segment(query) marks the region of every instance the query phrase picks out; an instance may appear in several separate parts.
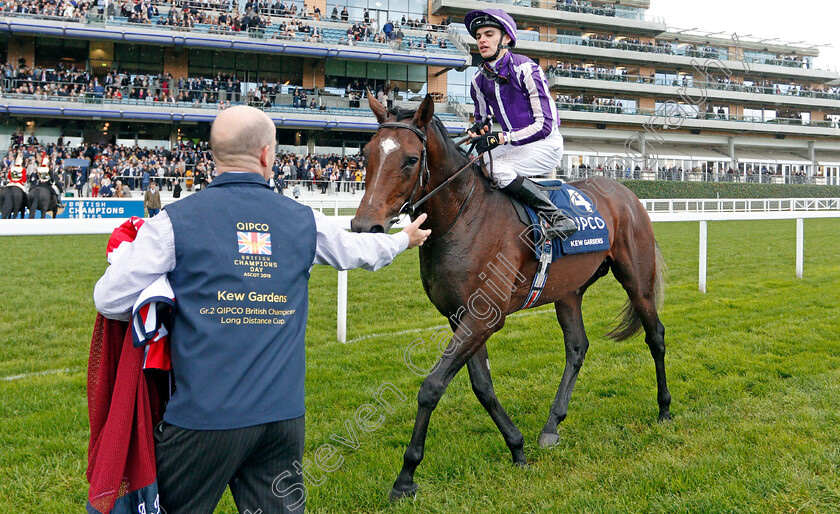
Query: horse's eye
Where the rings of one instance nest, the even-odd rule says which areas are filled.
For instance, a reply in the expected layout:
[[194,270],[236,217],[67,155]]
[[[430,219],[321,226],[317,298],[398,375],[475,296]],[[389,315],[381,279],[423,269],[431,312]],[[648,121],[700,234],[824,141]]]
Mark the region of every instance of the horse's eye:
[[419,158],[414,156],[409,157],[405,159],[404,167],[407,167],[416,165],[419,160]]

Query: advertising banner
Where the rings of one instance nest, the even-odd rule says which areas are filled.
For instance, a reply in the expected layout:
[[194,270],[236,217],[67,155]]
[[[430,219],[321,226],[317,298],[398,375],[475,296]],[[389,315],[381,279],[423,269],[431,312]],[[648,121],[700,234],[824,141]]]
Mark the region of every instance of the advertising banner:
[[64,198],[63,201],[66,207],[58,216],[58,218],[126,218],[133,216],[144,217],[144,205],[142,199],[96,199],[98,198],[82,199]]

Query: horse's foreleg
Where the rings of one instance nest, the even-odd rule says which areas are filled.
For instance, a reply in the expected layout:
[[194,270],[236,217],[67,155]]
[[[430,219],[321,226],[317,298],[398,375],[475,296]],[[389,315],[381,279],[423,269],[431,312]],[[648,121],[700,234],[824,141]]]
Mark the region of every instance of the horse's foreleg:
[[418,487],[413,478],[416,469],[423,459],[425,442],[431,413],[436,407],[450,382],[458,372],[487,340],[492,333],[491,329],[478,330],[473,326],[467,328],[463,320],[456,330],[452,339],[433,370],[422,383],[418,396],[418,408],[411,440],[405,452],[403,465],[389,496],[392,501],[405,497],[414,495]]
[[566,418],[569,403],[575,383],[589,346],[585,331],[581,314],[581,296],[576,295],[555,303],[557,318],[563,332],[564,338],[566,363],[559,387],[550,411],[548,419],[539,437],[539,445],[544,448],[556,445],[560,441],[556,426]]
[[467,364],[473,391],[500,431],[512,454],[513,463],[517,465],[528,465],[524,453],[524,438],[502,407],[495,393],[490,373],[486,343],[471,357]]

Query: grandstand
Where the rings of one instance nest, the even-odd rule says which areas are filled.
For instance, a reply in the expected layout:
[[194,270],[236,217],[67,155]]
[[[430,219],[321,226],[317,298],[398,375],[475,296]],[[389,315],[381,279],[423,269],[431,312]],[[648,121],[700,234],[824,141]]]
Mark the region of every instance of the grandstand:
[[[469,88],[478,50],[460,22],[470,9],[497,7],[500,3],[480,1],[335,0],[256,2],[249,1],[97,2],[14,0],[0,7],[0,52],[5,58],[0,105],[0,150],[4,153],[14,132],[37,136],[39,143],[91,143],[173,149],[181,141],[206,142],[210,123],[220,108],[242,102],[265,109],[277,124],[280,147],[300,153],[356,154],[377,125],[359,94],[365,85],[375,91],[390,85],[395,102],[414,106],[421,95],[433,94],[439,114],[452,135],[466,128],[472,109]],[[646,13],[650,0],[598,1],[562,0],[551,2],[513,0],[500,2],[520,24],[517,51],[533,58],[546,70],[559,110],[566,147],[562,173],[569,178],[603,173],[625,178],[840,184],[840,74],[814,66],[819,46],[674,28]]]

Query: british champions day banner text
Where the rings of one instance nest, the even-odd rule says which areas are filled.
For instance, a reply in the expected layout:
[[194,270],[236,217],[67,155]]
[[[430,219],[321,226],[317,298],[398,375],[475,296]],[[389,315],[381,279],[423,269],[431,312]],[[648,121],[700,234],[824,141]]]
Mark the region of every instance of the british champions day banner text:
[[67,207],[56,217],[61,218],[127,218],[133,216],[144,217],[144,205],[142,199],[74,199],[66,198],[62,200]]

